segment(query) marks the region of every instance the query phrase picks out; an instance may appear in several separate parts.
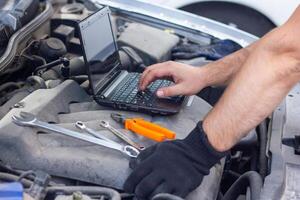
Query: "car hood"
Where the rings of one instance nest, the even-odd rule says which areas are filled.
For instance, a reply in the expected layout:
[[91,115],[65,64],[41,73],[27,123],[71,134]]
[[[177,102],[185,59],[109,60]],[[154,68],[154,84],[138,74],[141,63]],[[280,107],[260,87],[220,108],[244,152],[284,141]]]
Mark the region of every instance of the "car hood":
[[113,10],[117,10],[118,13],[121,13],[125,16],[130,18],[131,16],[138,17],[141,21],[154,25],[150,22],[156,21],[154,22],[158,25],[157,20],[161,20],[161,26],[165,22],[172,23],[176,29],[180,30],[181,29],[188,30],[192,33],[199,32],[199,34],[207,33],[215,36],[221,39],[229,39],[233,40],[237,42],[243,46],[246,46],[258,39],[256,36],[235,28],[218,22],[210,19],[189,13],[176,9],[162,6],[154,4],[149,2],[136,0],[90,0],[97,5],[105,5],[109,6]]

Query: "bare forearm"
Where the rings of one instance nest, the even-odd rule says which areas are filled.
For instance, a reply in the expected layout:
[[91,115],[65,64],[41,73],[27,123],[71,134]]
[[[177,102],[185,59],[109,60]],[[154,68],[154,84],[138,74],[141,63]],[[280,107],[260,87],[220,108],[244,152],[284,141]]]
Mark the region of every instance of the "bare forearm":
[[221,99],[210,113],[206,117],[203,123],[204,129],[211,144],[219,151],[224,151],[229,149],[273,111],[275,107],[279,104],[293,86],[300,80],[299,59],[296,55],[300,55],[298,44],[295,43],[288,34],[291,29],[288,25],[274,31],[263,38],[258,44],[228,87]]
[[207,74],[206,80],[207,86],[214,86],[227,85],[232,79],[239,70],[246,60],[257,44],[257,42],[254,42],[254,43],[224,58],[217,61],[211,63],[199,69],[204,71],[204,74]]
[[[291,78],[290,81],[277,81],[275,77],[270,77],[266,74],[271,74],[273,71],[266,69],[254,69],[245,68],[232,83],[228,89],[213,110],[206,118],[204,122],[205,130],[207,131],[209,139],[218,150],[222,151],[230,149],[235,144],[252,129],[271,113],[274,108],[281,102],[291,88],[297,81]],[[266,73],[265,76],[257,73]],[[259,78],[259,80],[254,78]]]

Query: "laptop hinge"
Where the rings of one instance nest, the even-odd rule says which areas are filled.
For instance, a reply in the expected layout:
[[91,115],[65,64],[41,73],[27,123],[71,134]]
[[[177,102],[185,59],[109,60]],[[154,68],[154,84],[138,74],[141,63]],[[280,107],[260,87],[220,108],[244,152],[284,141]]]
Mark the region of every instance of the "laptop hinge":
[[112,92],[120,83],[128,74],[128,72],[124,70],[122,70],[120,74],[118,76],[105,90],[102,94],[101,96],[104,98],[107,98]]

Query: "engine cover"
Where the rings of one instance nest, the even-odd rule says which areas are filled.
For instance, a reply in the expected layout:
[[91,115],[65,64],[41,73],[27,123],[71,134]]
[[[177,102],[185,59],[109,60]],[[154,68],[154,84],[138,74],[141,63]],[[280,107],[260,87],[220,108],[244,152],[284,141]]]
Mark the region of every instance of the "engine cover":
[[[18,115],[20,111],[30,112],[36,115],[40,119],[47,122],[56,123],[60,126],[78,131],[74,125],[76,121],[84,121],[88,126],[97,130],[101,133],[115,141],[122,142],[112,134],[99,126],[99,120],[106,120],[110,122],[112,126],[121,129],[121,125],[113,121],[110,117],[111,112],[116,112],[135,117],[139,116],[169,128],[177,133],[177,138],[184,138],[196,124],[211,108],[207,103],[200,98],[196,97],[185,106],[179,114],[167,117],[163,116],[151,116],[144,114],[129,112],[111,110],[111,108],[103,107],[96,104],[76,82],[69,80],[52,89],[41,89],[34,92],[21,101],[24,108],[13,108],[0,122],[0,160],[4,163],[16,169],[27,170],[42,170],[54,176],[69,178],[115,188],[122,189],[123,184],[131,170],[128,165],[130,159],[125,155],[116,151],[55,133],[40,129],[18,126],[12,122],[11,115]],[[223,169],[223,164],[217,164],[205,178],[201,186],[189,195],[188,199],[215,199],[216,197]],[[126,132],[132,139],[147,147],[154,144],[152,141],[132,133]]]

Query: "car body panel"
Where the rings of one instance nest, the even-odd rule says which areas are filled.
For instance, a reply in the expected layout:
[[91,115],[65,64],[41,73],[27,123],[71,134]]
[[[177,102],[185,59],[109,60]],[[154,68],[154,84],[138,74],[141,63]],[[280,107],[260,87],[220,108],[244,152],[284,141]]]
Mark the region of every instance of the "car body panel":
[[144,23],[151,23],[151,20],[158,20],[162,22],[162,23],[166,22],[173,25],[174,29],[185,29],[185,31],[190,30],[191,33],[196,33],[195,31],[206,33],[212,35],[221,39],[231,39],[239,43],[243,46],[246,46],[258,39],[257,37],[253,35],[229,26],[223,24],[207,18],[198,16],[197,15],[182,11],[173,8],[152,4],[145,1],[123,0],[92,0],[93,3],[107,5],[114,9],[118,9],[118,14],[122,13],[130,18],[130,15],[137,17],[139,17],[134,14],[140,14],[143,16],[140,20]]
[[[269,135],[270,139],[268,151],[268,155],[273,159],[270,163],[271,170],[271,174],[266,177],[261,199],[300,199],[299,185],[300,181],[299,172],[299,156],[293,154],[293,147],[283,146],[281,141],[283,137],[291,138],[300,132],[300,125],[298,121],[300,110],[300,86],[298,83],[290,93],[290,94],[274,112],[271,118],[271,122]],[[187,32],[189,37],[194,37],[196,41],[203,39],[202,34],[209,34],[222,39],[231,39],[245,46],[257,40],[255,36],[218,22],[173,8],[146,3],[146,1],[130,0],[91,0],[96,3],[110,6],[112,10],[122,16],[125,16],[129,19],[133,17],[142,23],[149,24],[158,27],[166,26],[172,28],[175,32],[179,32],[183,30]],[[64,104],[58,103],[56,104],[67,108]],[[172,2],[170,1],[162,1],[157,0],[157,2]],[[185,1],[176,1],[177,4]],[[32,104],[36,110],[37,105]],[[75,97],[77,98],[80,96],[76,94]],[[74,89],[65,91],[74,91]],[[70,94],[66,92],[62,94]],[[78,118],[78,113],[75,114]],[[276,4],[272,1],[273,5]],[[15,142],[15,140],[10,141]]]
[[[299,5],[300,1],[298,0],[291,0],[287,1],[281,0],[266,0],[262,1],[258,0],[223,0],[220,2],[227,2],[239,4],[246,6],[255,10],[263,14],[264,15],[277,25],[279,25],[283,24],[297,7]],[[169,0],[154,0],[150,2],[152,2],[161,5],[163,5],[175,8],[181,8],[181,7],[197,3],[205,2],[209,2],[211,1],[203,0],[179,0],[175,1]],[[218,1],[210,0],[216,2]]]

